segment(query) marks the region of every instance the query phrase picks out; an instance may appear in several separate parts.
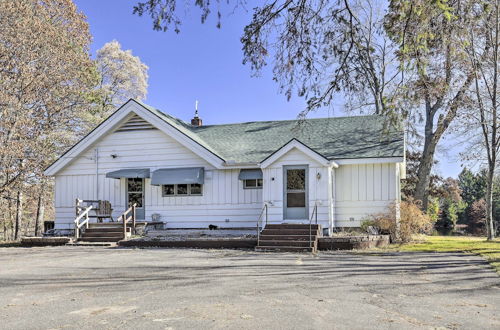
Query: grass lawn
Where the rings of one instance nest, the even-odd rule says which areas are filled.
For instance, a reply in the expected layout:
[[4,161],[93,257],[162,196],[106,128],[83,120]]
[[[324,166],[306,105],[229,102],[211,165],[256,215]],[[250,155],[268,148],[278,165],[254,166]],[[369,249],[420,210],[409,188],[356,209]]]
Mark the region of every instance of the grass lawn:
[[472,237],[435,236],[424,236],[423,239],[413,243],[396,245],[398,244],[391,245],[388,249],[400,251],[431,252],[461,252],[477,254],[485,258],[500,274],[500,238],[498,238],[493,241],[488,241],[484,238]]

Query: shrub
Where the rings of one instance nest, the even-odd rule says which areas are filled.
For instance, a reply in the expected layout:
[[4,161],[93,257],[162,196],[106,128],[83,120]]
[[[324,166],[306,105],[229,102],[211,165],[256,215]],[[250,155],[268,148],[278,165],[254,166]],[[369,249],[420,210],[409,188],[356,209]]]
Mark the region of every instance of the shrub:
[[[393,241],[398,240],[404,242],[410,242],[415,234],[431,233],[435,221],[420,209],[419,205],[411,200],[400,202],[398,211],[398,205],[396,204],[391,205],[388,212],[376,215],[374,217],[375,226],[383,233],[390,234]],[[399,210],[400,215],[399,227],[399,235],[397,235],[397,225],[396,216]]]
[[439,199],[437,198],[429,197],[429,201],[428,205],[427,214],[429,216],[433,222],[437,222],[439,220],[440,208]]

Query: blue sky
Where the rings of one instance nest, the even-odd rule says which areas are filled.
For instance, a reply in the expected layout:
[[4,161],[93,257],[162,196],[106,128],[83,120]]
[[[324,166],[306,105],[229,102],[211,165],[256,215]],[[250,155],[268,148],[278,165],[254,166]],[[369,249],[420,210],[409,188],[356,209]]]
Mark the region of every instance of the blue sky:
[[[179,34],[172,31],[164,32],[153,31],[150,17],[132,15],[132,7],[139,0],[76,0],[77,7],[87,16],[93,38],[92,50],[93,54],[107,42],[115,39],[121,43],[123,49],[129,49],[149,66],[149,82],[148,95],[145,102],[182,119],[188,120],[193,116],[195,100],[199,100],[200,115],[206,124],[226,123],[259,120],[294,119],[305,104],[304,100],[295,98],[288,102],[284,96],[278,93],[277,85],[272,81],[269,70],[264,72],[260,78],[251,77],[250,67],[242,65],[242,53],[239,39],[245,23],[249,22],[251,14],[242,10],[223,18],[223,28],[217,29],[213,20],[201,25],[199,8],[190,8],[185,17],[185,21]],[[318,116],[328,116],[328,109],[313,115]]]
[[[262,120],[294,119],[305,106],[305,101],[295,96],[289,102],[278,90],[278,85],[274,82],[269,68],[258,77],[252,77],[250,68],[242,64],[242,47],[239,40],[245,25],[251,19],[251,11],[240,10],[223,16],[221,29],[216,29],[214,18],[204,24],[200,24],[200,10],[191,6],[182,17],[184,21],[179,35],[172,31],[164,32],[153,31],[150,17],[132,15],[132,7],[139,0],[74,0],[80,10],[87,16],[93,38],[91,50],[93,54],[106,43],[114,39],[121,43],[123,49],[131,49],[134,55],[139,56],[143,62],[149,66],[149,80],[148,95],[145,102],[185,121],[189,121],[194,112],[195,99],[200,101],[199,112],[205,124],[215,124]],[[456,176],[461,169],[451,151],[448,155],[440,157],[439,173],[446,176]],[[340,99],[334,106],[319,110],[309,117],[323,117],[343,115]]]

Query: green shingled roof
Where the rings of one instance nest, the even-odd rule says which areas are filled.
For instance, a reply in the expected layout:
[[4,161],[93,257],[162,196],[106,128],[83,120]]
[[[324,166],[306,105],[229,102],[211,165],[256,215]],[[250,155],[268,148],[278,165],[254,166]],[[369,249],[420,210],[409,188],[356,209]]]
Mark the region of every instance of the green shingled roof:
[[210,151],[226,161],[234,161],[238,163],[259,163],[294,138],[328,159],[382,158],[391,157],[404,157],[404,136],[402,128],[397,128],[390,125],[384,116],[377,115],[307,119],[301,122],[296,120],[274,121],[265,121],[195,127],[147,105],[140,103],[147,109]]

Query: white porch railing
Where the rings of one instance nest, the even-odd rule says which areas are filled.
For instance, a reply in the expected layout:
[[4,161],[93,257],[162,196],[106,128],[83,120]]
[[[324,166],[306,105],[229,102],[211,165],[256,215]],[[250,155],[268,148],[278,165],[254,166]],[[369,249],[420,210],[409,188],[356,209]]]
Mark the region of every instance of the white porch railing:
[[[78,215],[74,221],[75,229],[75,239],[78,240],[80,236],[80,228],[84,226],[85,225],[87,229],[89,226],[89,214],[90,210],[94,207],[91,205],[88,207],[82,212]],[[83,219],[85,219],[81,222],[79,221]]]
[[123,224],[123,239],[127,239],[127,225],[130,221],[132,225],[131,229],[135,234],[136,220],[136,210],[137,204],[135,203],[127,209],[118,219],[118,222],[122,222]]
[[[260,241],[260,234],[261,230],[263,230],[267,224],[268,220],[268,207],[267,203],[264,203],[264,205],[262,209],[259,217],[257,221],[257,246],[259,245]],[[264,220],[264,215],[265,217],[265,223],[264,223],[261,225],[260,225]]]
[[317,226],[318,222],[318,202],[316,201],[312,212],[311,215],[309,225],[309,240],[311,248],[312,246],[312,224],[313,218],[315,219],[315,223]]

